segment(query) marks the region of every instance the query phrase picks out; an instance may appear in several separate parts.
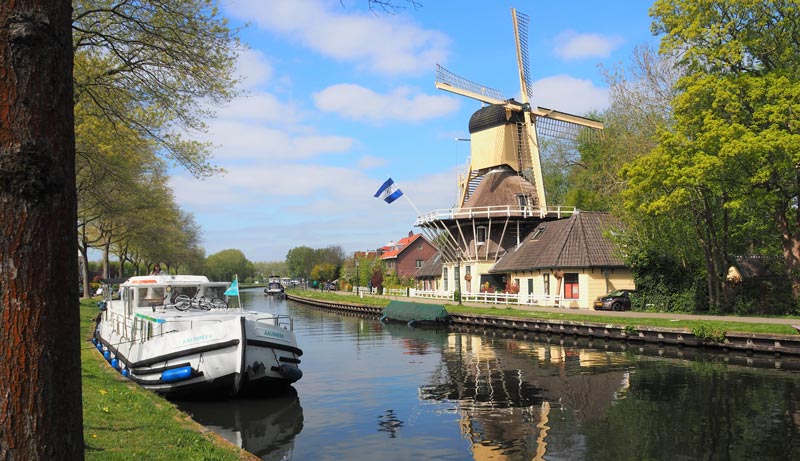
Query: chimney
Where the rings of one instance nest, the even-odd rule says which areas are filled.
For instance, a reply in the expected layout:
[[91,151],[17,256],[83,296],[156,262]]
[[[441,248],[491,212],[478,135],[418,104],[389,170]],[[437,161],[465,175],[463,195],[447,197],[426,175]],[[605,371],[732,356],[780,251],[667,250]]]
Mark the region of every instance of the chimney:
[[412,238],[414,234],[412,229],[411,231],[409,231],[408,235],[409,239],[411,236]]

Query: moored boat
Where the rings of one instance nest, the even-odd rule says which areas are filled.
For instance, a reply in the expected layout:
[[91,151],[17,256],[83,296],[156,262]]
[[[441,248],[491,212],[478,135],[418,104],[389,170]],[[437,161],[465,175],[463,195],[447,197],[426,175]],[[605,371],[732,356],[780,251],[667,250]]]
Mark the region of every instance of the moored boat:
[[141,386],[172,398],[208,398],[247,395],[265,395],[288,386],[302,377],[299,365],[302,352],[297,346],[291,317],[241,309],[228,309],[224,294],[228,284],[224,282],[209,282],[205,276],[183,275],[151,275],[132,277],[119,286],[119,299],[112,299],[109,292],[102,304],[93,343],[115,369]]
[[411,326],[446,326],[450,324],[451,318],[443,305],[412,302],[398,301],[392,300],[383,310],[380,320],[385,323],[405,323]]
[[285,295],[285,288],[281,280],[280,276],[272,275],[269,279],[268,285],[264,290],[265,295],[272,296],[276,298],[283,298]]

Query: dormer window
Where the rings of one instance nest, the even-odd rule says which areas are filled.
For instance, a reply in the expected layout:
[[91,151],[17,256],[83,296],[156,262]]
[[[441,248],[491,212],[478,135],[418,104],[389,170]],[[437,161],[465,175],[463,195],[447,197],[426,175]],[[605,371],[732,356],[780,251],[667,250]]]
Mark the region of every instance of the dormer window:
[[486,243],[487,232],[487,228],[484,226],[478,226],[476,229],[476,242],[478,245],[482,245]]
[[531,237],[531,240],[538,240],[541,236],[546,230],[546,226],[538,226],[534,232]]
[[529,204],[528,196],[523,194],[518,194],[516,195],[519,207],[523,208],[528,206]]

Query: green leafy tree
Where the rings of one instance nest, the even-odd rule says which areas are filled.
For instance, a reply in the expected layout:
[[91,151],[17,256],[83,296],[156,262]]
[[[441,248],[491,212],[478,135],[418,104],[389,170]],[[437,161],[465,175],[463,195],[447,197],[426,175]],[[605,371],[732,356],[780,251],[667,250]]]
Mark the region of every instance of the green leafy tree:
[[234,275],[238,275],[241,280],[245,279],[254,273],[254,269],[253,265],[239,249],[227,249],[211,255],[206,258],[206,268],[207,274],[217,280],[232,280]]
[[310,278],[317,281],[322,282],[335,280],[337,277],[337,266],[329,263],[322,263],[320,264],[316,264],[312,269],[310,273]]
[[[704,255],[709,304],[719,306],[727,261],[730,255],[755,247],[770,248],[767,238],[779,241],[795,297],[800,299],[800,213],[796,204],[800,193],[800,149],[800,130],[796,115],[800,109],[800,39],[796,31],[800,18],[800,6],[793,2],[756,1],[658,0],[651,9],[654,32],[663,34],[662,52],[681,52],[682,63],[689,71],[677,84],[678,93],[673,102],[675,126],[662,135],[660,147],[630,170],[629,184],[636,184],[633,193],[640,209],[648,213],[683,218],[694,225],[695,237]],[[752,241],[746,230],[763,229],[764,241]],[[765,223],[775,224],[772,230],[765,229]]]
[[90,104],[96,117],[103,117],[115,125],[128,128],[142,139],[155,144],[157,152],[162,152],[173,162],[178,163],[197,176],[207,176],[217,170],[209,164],[210,145],[186,139],[181,135],[182,130],[205,131],[204,120],[212,115],[210,107],[229,101],[236,93],[236,80],[232,78],[238,44],[232,31],[213,0],[158,0],[136,1],[114,0],[78,0],[73,2],[74,87],[76,104]]
[[302,246],[300,247],[296,247],[289,250],[286,257],[286,264],[289,272],[293,277],[308,278],[314,265],[314,250],[306,246]]

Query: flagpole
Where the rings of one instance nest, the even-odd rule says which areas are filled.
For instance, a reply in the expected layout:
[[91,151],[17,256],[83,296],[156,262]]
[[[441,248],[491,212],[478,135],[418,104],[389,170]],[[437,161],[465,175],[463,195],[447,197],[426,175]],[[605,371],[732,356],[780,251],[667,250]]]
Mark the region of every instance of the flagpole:
[[243,306],[242,304],[240,295],[239,291],[238,280],[238,274],[235,274],[235,279],[237,283],[237,299],[239,306],[240,312],[243,308]]
[[404,193],[403,195],[409,203],[415,210],[416,211],[418,216],[421,216],[422,214],[421,212],[416,206],[410,199],[407,194]]

